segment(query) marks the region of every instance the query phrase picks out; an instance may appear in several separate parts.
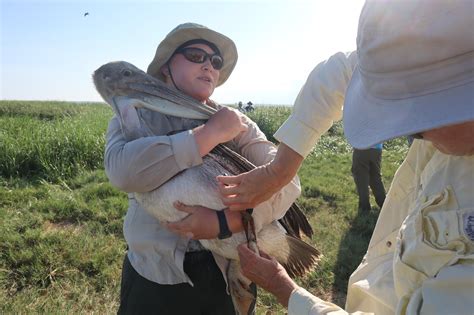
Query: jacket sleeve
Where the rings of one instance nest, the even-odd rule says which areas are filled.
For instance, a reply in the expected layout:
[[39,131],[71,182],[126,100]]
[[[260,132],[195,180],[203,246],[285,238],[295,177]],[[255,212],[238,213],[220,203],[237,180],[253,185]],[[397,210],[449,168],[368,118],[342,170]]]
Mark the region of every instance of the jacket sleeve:
[[[255,208],[253,215],[257,232],[264,225],[268,224],[283,217],[288,209],[301,193],[299,179],[296,175],[290,183],[284,187],[267,201],[260,204]],[[267,140],[265,135],[258,127],[255,122],[247,119],[248,130],[234,139],[234,142],[240,151],[242,155],[257,166],[263,165],[270,162],[275,157],[277,150],[276,146],[271,142]]]
[[202,159],[200,155],[193,135],[191,130],[178,133],[171,136],[154,136],[144,137],[128,142],[124,139],[117,117],[113,117],[108,127],[104,160],[106,174],[113,185],[127,192],[148,192],[158,187],[179,172],[187,168],[197,165],[202,164]]
[[[332,303],[324,301],[313,295],[301,287],[294,290],[291,295],[289,300],[288,307],[288,315],[323,315],[321,314],[330,315],[338,315],[349,314],[338,306]],[[366,314],[368,315],[373,313],[356,312],[355,314],[361,315]]]
[[339,121],[342,117],[342,109],[344,101],[344,96],[357,63],[357,56],[355,52],[345,54],[343,53],[338,53],[332,56],[327,60],[318,64],[310,74],[306,82],[300,91],[295,101],[292,113],[285,123],[283,124],[275,134],[275,138],[284,143],[291,148],[304,157],[307,156],[322,134],[326,132],[332,125],[334,121]]

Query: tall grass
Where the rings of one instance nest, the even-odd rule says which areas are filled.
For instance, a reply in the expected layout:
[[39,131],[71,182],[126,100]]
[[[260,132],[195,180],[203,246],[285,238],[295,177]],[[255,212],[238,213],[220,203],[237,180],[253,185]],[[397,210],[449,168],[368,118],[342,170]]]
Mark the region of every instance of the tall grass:
[[73,176],[84,170],[94,170],[102,167],[105,129],[112,114],[111,110],[105,105],[91,104],[76,104],[57,102],[33,102],[27,103],[10,101],[0,103],[0,177],[39,177],[53,182]]
[[[105,104],[79,104],[59,102],[40,102],[0,101],[0,313],[84,313],[113,314],[117,311],[121,264],[126,247],[122,234],[123,218],[127,208],[127,195],[111,186],[106,177],[102,166],[107,122],[113,113]],[[378,214],[377,208],[364,215],[357,212],[357,197],[350,171],[352,149],[343,138],[341,123],[337,123],[322,138],[305,161],[299,173],[303,192],[299,200],[315,231],[314,237],[309,241],[321,250],[324,255],[319,267],[307,276],[296,280],[316,295],[343,305],[348,276],[357,266],[365,251]],[[258,107],[249,115],[273,141],[273,134],[290,113],[290,107]],[[407,151],[406,139],[398,139],[385,143],[383,162],[383,179],[387,189],[394,173]],[[283,310],[272,296],[260,290],[256,314],[283,314]]]

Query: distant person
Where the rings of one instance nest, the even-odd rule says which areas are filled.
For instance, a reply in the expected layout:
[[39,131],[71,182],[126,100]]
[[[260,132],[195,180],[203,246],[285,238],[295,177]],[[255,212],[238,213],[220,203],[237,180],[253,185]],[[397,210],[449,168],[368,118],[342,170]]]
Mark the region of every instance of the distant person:
[[[217,211],[206,209],[198,209],[181,221],[164,225],[145,211],[135,198],[134,193],[152,191],[183,170],[203,163],[202,157],[211,151],[217,144],[229,142],[256,166],[268,163],[274,156],[276,149],[255,124],[238,111],[219,105],[210,99],[215,89],[227,80],[236,65],[238,56],[234,42],[224,35],[201,25],[190,23],[177,25],[158,45],[155,56],[148,68],[147,73],[163,81],[167,86],[219,110],[207,121],[181,118],[142,108],[138,110],[138,116],[154,134],[129,141],[125,138],[117,115],[109,123],[105,153],[105,170],[112,184],[129,193],[129,206],[124,222],[124,234],[128,249],[124,259],[121,283],[119,314],[198,314],[235,315],[232,298],[227,292],[226,276],[227,260],[205,249],[198,239],[227,238],[234,233],[244,231],[240,213],[227,210]],[[276,194],[274,199],[255,208],[260,213],[263,224],[269,224],[281,218],[300,192],[298,178]],[[245,313],[254,313],[255,302]],[[253,284],[252,289],[256,295],[256,288]]]
[[244,111],[243,104],[241,101],[239,101],[238,105],[238,109],[241,113],[242,112]]
[[371,209],[369,191],[369,187],[370,187],[374,195],[376,202],[380,209],[382,208],[386,195],[384,185],[381,176],[381,168],[383,144],[379,143],[368,149],[360,149],[354,148],[352,158],[352,167],[351,169],[356,187],[359,201],[358,204],[358,212],[370,212]]
[[250,112],[254,111],[253,103],[250,101],[246,104],[248,105],[245,107],[246,112]]
[[291,280],[279,264],[269,257],[259,257],[240,244],[239,254],[244,275],[276,296],[279,302],[288,307],[289,314],[399,314],[472,314],[474,309],[473,289],[474,277],[474,44],[472,32],[474,25],[472,0],[430,0],[393,1],[367,0],[361,13],[357,38],[357,53],[336,55],[316,66],[298,95],[291,115],[274,136],[281,142],[275,159],[270,163],[238,176],[219,177],[224,202],[233,210],[249,208],[271,196],[296,173],[303,160],[320,136],[343,114],[345,135],[352,146],[361,149],[401,136],[416,135],[416,139],[395,175],[377,222],[364,259],[349,279],[345,309],[314,296]]

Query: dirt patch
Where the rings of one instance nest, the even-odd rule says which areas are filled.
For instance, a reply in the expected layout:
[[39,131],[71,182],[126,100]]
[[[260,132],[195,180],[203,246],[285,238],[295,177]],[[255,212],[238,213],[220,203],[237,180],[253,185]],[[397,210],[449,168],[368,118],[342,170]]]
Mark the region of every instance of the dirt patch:
[[65,221],[56,222],[46,221],[43,224],[43,229],[45,233],[52,233],[65,232],[77,234],[81,231],[82,227],[70,221],[65,220]]

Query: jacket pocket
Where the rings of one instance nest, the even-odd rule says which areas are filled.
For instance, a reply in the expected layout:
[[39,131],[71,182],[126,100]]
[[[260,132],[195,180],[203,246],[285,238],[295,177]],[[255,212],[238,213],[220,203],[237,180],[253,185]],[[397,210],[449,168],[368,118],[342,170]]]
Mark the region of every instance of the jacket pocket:
[[396,290],[399,297],[409,295],[422,285],[425,280],[436,276],[441,268],[454,264],[461,259],[466,258],[472,255],[472,242],[468,239],[463,231],[463,219],[466,210],[459,209],[454,193],[450,187],[446,187],[443,191],[424,198],[424,202],[417,202],[414,210],[406,219],[400,231],[395,255],[394,274]]

